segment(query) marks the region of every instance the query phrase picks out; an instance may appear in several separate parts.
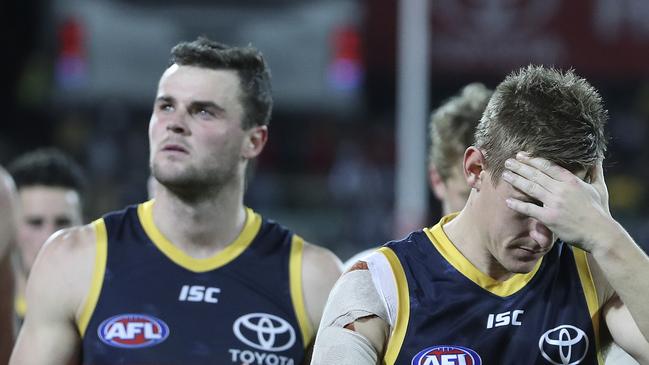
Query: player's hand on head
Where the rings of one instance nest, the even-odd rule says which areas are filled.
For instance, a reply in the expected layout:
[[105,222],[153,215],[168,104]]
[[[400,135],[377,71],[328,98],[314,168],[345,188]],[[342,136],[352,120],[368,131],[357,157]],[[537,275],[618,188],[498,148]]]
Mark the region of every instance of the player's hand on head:
[[604,179],[601,161],[585,175],[590,177],[590,183],[583,180],[568,170],[548,160],[537,157],[532,157],[523,152],[519,152],[515,159],[510,159],[506,161],[503,180],[533,199],[537,200],[541,204],[509,197],[506,202],[510,208],[520,213],[537,219],[564,241],[578,246],[590,252],[596,239],[593,237],[594,227],[602,227],[612,221],[608,206],[608,194]]
[[598,194],[601,200],[601,205],[610,216],[609,200],[609,196],[607,188],[605,181],[603,170],[603,161],[599,160],[590,170],[588,175],[587,175],[590,179],[590,184],[594,187]]

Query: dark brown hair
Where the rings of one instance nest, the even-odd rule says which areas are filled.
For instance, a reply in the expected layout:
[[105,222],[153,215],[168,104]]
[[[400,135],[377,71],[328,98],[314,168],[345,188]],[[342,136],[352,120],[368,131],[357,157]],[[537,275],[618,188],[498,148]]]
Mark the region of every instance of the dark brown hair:
[[183,66],[193,66],[218,70],[224,69],[237,71],[240,81],[240,87],[242,91],[241,100],[244,111],[242,126],[245,130],[256,125],[267,125],[270,120],[273,105],[270,76],[270,71],[260,51],[251,46],[241,47],[232,47],[209,39],[205,37],[200,37],[196,40],[191,42],[182,42],[171,49],[170,65],[175,64]]

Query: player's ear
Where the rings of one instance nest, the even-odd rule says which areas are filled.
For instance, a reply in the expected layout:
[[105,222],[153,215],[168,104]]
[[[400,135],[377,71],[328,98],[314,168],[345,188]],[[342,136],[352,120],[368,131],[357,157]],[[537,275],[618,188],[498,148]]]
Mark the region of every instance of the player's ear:
[[429,185],[434,194],[438,200],[443,201],[446,196],[446,187],[442,178],[438,171],[436,166],[431,162],[428,169]]
[[257,125],[245,131],[245,136],[243,141],[241,154],[243,158],[248,159],[253,159],[259,155],[262,151],[267,141],[268,137],[268,129],[266,125]]
[[466,182],[470,187],[479,191],[486,174],[484,174],[486,165],[486,161],[483,152],[475,146],[470,146],[465,151],[463,161],[463,171]]

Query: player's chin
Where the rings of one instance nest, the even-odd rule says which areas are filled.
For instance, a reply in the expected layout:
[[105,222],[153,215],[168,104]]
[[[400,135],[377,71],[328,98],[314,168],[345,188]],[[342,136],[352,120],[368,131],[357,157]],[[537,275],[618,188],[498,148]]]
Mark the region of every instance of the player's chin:
[[510,258],[506,268],[510,272],[518,274],[525,274],[533,271],[537,264],[540,257],[536,257],[532,255],[526,256],[514,258],[514,257]]
[[171,163],[162,162],[154,164],[152,172],[156,179],[163,185],[171,185],[182,184],[187,181],[192,181],[192,175],[189,170],[186,166],[178,166],[177,164]]
[[188,161],[171,156],[158,155],[154,159],[152,164],[153,172],[162,175],[176,175],[185,173],[190,168],[190,164]]

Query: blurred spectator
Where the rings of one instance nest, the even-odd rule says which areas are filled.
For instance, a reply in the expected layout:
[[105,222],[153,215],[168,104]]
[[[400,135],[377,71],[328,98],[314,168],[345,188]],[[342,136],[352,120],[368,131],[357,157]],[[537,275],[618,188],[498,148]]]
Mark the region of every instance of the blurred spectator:
[[[430,186],[436,197],[442,204],[442,214],[446,215],[461,210],[464,206],[470,190],[465,181],[462,169],[462,162],[466,148],[473,144],[475,130],[490,97],[493,92],[480,83],[472,83],[461,89],[460,93],[450,98],[432,113],[429,126],[430,134],[430,143],[428,173]],[[353,256],[345,263],[345,267],[350,267],[360,259],[372,252],[374,247]],[[354,176],[350,171],[339,175]]]
[[38,253],[45,242],[52,234],[60,229],[82,224],[82,193],[84,189],[85,179],[81,169],[75,162],[58,150],[54,149],[40,149],[25,154],[16,159],[9,167],[9,171],[16,181],[20,206],[17,235],[17,258],[15,262],[15,270],[17,294],[15,304],[15,311],[20,323],[24,317],[27,309],[24,297],[27,278]]

